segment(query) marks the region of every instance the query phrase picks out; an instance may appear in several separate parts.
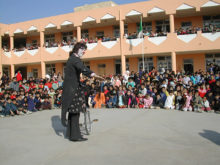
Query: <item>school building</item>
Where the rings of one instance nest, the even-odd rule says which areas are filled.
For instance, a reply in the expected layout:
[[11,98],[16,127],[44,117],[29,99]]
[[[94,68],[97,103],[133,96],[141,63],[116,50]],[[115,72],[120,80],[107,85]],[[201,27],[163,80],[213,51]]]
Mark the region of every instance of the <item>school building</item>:
[[[145,70],[149,71],[153,66],[158,69],[163,68],[173,70],[176,72],[184,70],[188,72],[194,72],[200,69],[205,71],[209,63],[220,64],[220,0],[150,0],[148,1],[119,5],[111,1],[77,7],[71,13],[11,24],[0,24],[0,50],[1,54],[0,63],[0,73],[4,72],[13,78],[17,70],[21,71],[23,77],[42,77],[53,72],[64,74],[65,64],[69,56],[69,52],[72,48],[75,42],[83,40],[87,42],[88,49],[82,60],[90,69],[99,74],[120,74],[128,70],[138,72],[143,66],[142,56],[144,56]],[[136,37],[140,28],[140,21],[142,18],[142,26],[145,37],[143,38]]]

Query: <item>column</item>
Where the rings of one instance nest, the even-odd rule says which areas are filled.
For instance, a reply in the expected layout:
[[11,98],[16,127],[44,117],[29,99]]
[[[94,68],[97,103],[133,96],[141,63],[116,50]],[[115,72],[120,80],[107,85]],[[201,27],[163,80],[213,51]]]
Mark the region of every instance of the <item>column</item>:
[[41,61],[41,75],[42,73],[41,77],[44,78],[45,78],[46,73],[46,69],[45,62],[43,61]]
[[175,31],[174,19],[174,15],[172,14],[169,15],[170,27],[170,33],[174,33]]
[[77,26],[77,42],[80,42],[81,40],[81,27],[79,26]]
[[157,56],[153,56],[153,65],[157,71]]
[[14,64],[11,64],[11,80],[15,75],[15,68]]
[[119,13],[120,17],[120,46],[121,60],[121,70],[122,68],[121,72],[123,75],[126,71],[126,59],[124,53],[123,47],[124,41],[123,43],[124,39],[124,21],[122,20],[121,11],[120,9]]
[[2,51],[2,40],[1,31],[1,27],[0,30],[0,76],[1,78],[3,74],[2,71],[2,57],[1,59],[2,53],[1,55]]
[[173,70],[176,74],[176,53],[175,52],[171,52],[172,64],[172,72]]
[[10,50],[12,51],[14,48],[14,36],[10,36]]
[[40,47],[43,47],[44,45],[44,31],[40,31]]

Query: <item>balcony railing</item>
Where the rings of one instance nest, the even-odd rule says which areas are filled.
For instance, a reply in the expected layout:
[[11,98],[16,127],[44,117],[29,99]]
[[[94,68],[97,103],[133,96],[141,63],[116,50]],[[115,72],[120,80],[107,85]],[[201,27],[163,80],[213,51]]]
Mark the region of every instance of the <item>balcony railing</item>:
[[[152,53],[165,53],[173,51],[180,52],[193,52],[197,51],[197,52],[213,50],[219,50],[220,40],[219,41],[220,36],[220,32],[208,33],[202,33],[202,31],[198,31],[197,34],[178,35],[175,33],[168,33],[167,36],[153,37],[145,37],[144,39],[140,38],[134,39],[128,39],[124,38],[122,42],[123,46],[123,50],[125,55],[132,55],[136,54],[137,55],[142,54],[143,48],[145,54]],[[67,60],[69,53],[73,47],[72,45],[64,46],[60,46],[56,47],[51,47],[49,48],[41,47],[37,49],[30,50],[26,49],[21,51],[2,51],[2,64],[9,64],[12,62],[21,62],[25,61],[30,63],[42,60],[50,61],[59,60]],[[120,56],[121,51],[120,42],[120,38],[115,41],[109,41],[103,42],[99,41],[96,43],[87,43],[87,47],[88,49],[84,57],[89,59],[92,58],[98,58],[109,57]],[[21,59],[25,58],[25,60]]]

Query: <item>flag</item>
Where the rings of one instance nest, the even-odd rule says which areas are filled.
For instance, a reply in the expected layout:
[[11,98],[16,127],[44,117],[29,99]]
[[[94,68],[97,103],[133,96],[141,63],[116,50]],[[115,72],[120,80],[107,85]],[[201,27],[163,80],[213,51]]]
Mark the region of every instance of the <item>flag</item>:
[[138,32],[138,38],[143,38],[143,33],[142,20],[142,15],[141,17],[140,24]]

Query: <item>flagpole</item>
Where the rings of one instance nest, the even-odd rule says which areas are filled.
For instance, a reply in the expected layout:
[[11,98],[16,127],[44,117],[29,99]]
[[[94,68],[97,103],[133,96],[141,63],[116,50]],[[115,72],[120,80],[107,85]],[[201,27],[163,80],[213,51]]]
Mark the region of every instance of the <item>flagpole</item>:
[[[142,29],[142,60],[143,68],[143,72],[145,72],[145,65],[144,52],[144,39],[143,35],[144,37],[143,32],[143,27]],[[141,17],[141,27],[142,25],[142,15]]]

